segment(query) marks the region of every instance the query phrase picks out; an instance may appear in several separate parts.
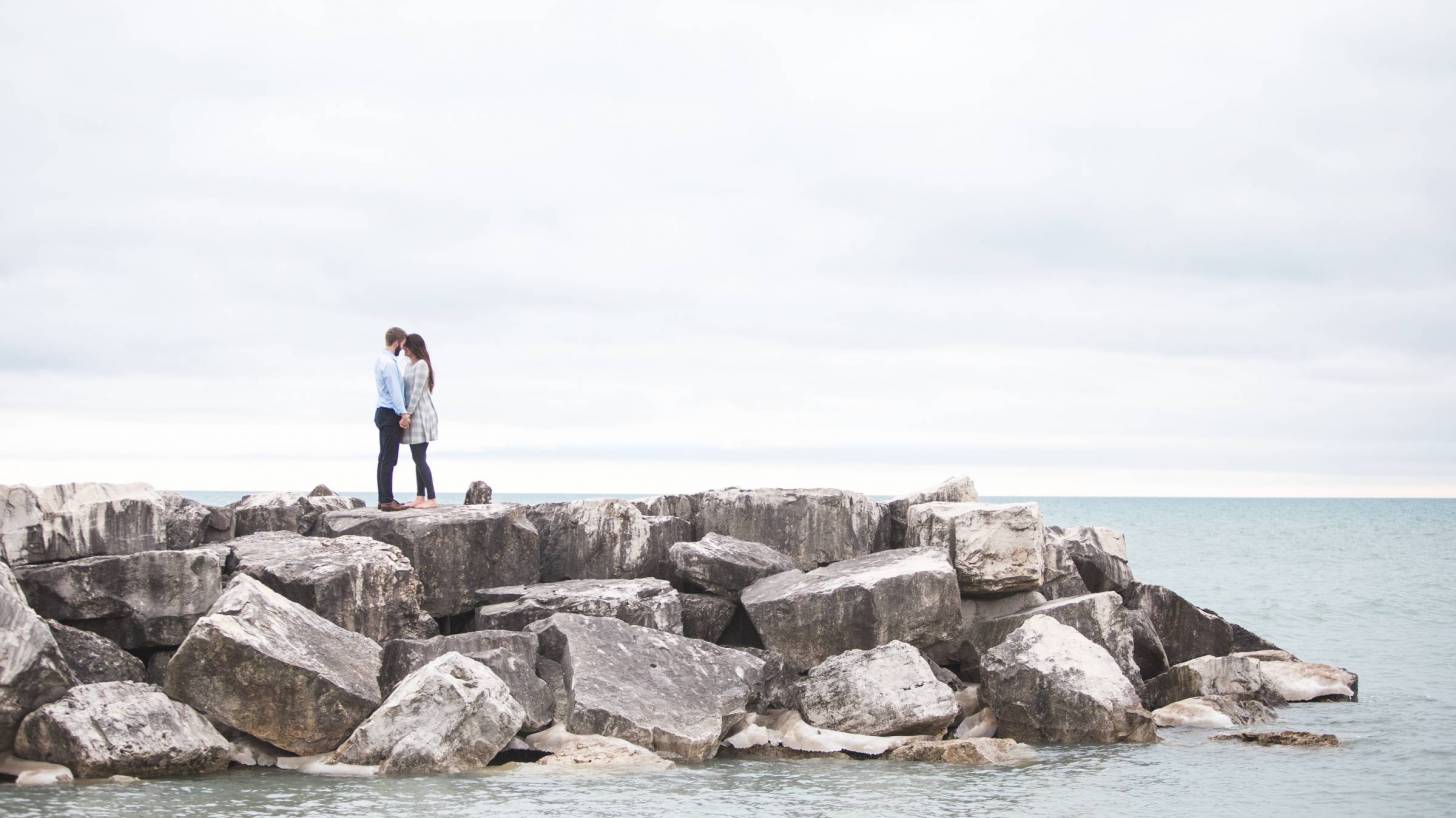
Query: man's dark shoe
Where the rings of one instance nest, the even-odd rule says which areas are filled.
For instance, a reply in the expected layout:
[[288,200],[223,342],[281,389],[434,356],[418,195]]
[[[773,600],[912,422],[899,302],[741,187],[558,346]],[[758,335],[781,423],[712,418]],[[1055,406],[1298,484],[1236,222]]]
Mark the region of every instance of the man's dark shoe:
[[393,512],[406,510],[406,506],[396,501],[390,501],[388,502],[379,504],[378,509],[387,512]]

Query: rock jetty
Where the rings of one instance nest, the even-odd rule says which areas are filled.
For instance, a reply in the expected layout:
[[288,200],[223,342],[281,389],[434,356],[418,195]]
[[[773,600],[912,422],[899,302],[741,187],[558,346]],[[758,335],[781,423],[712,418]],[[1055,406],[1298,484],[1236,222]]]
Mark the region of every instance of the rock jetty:
[[883,502],[855,492],[820,488],[728,488],[689,494],[522,505],[496,502],[487,483],[472,483],[466,505],[385,514],[327,489],[254,494],[228,506],[210,506],[140,484],[0,485],[0,777],[31,786],[91,778],[177,776],[259,765],[335,775],[457,773],[505,761],[651,770],[727,757],[872,759],[966,765],[1034,764],[1037,744],[1153,743],[1160,729],[1209,730],[1250,743],[1324,743],[1293,734],[1233,732],[1273,721],[1285,702],[1358,700],[1358,676],[1336,665],[1308,662],[1165,587],[1134,578],[1125,536],[1106,527],[1049,525],[1036,503],[983,504],[968,476]]

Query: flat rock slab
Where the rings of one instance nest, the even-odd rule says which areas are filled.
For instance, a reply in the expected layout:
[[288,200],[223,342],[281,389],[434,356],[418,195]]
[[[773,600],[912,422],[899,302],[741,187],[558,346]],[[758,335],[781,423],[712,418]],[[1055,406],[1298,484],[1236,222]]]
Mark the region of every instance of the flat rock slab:
[[30,608],[8,566],[0,562],[0,755],[11,748],[17,727],[22,718],[36,708],[59,698],[76,684],[76,680],[51,630],[43,619]]
[[702,534],[711,532],[767,545],[790,557],[801,570],[870,554],[879,540],[883,511],[879,505],[862,494],[836,489],[742,489],[733,488],[705,492],[700,496],[695,529]]
[[783,655],[787,663],[804,670],[846,650],[872,648],[899,639],[937,656],[953,654],[960,632],[960,607],[955,572],[941,549],[893,549],[838,563],[806,573],[791,571],[769,576],[744,589],[740,600],[765,646]]
[[505,683],[485,665],[454,652],[447,652],[422,666],[402,680],[381,706],[357,727],[335,754],[334,762],[353,765],[378,765],[380,774],[456,773],[486,766],[503,749],[522,726],[525,713]]
[[397,639],[384,644],[380,672],[380,690],[387,697],[406,676],[446,653],[456,652],[487,667],[509,686],[512,694],[524,711],[524,729],[535,730],[548,725],[553,719],[554,700],[551,689],[536,673],[538,642],[536,635],[530,632],[487,630],[422,639]]
[[542,655],[562,664],[568,713],[564,725],[571,733],[615,736],[672,758],[698,762],[715,756],[722,737],[746,714],[746,706],[764,663],[746,653],[654,629],[634,626],[613,618],[558,614],[530,626],[540,637]]
[[981,655],[982,694],[997,718],[997,736],[1032,743],[1083,743],[1152,742],[1157,740],[1152,715],[1143,709],[1136,690],[1107,651],[1072,628],[1041,614],[1025,621],[1002,642]]
[[199,620],[167,665],[165,686],[168,695],[193,706],[215,720],[300,756],[334,750],[379,704],[380,647],[369,638],[344,629],[280,595],[249,576],[236,575],[208,613]]
[[735,599],[743,589],[763,578],[796,568],[796,563],[784,554],[761,543],[750,542],[710,532],[697,542],[678,542],[672,545],[668,553],[672,571],[672,578],[689,587]]
[[1141,674],[1135,660],[1133,631],[1119,595],[1112,592],[1053,600],[1045,604],[1000,617],[969,622],[965,627],[961,653],[962,667],[976,667],[982,654],[999,644],[1029,619],[1039,615],[1046,616],[1072,628],[1108,652],[1135,687],[1141,685]]
[[961,475],[949,478],[935,487],[895,498],[885,504],[885,519],[888,524],[884,530],[887,538],[881,546],[885,549],[906,547],[906,527],[908,510],[911,506],[934,502],[976,502],[979,498],[975,485],[969,476]]
[[926,761],[973,766],[1019,764],[1034,761],[1037,755],[1033,748],[1010,739],[987,738],[983,737],[934,741],[917,741],[905,744],[891,751],[888,757],[892,760],[909,761]]
[[437,633],[437,625],[420,606],[420,584],[410,562],[397,547],[367,537],[345,536],[334,538],[306,537],[288,532],[264,532],[231,541],[237,571],[249,575],[285,597],[312,610],[335,624],[380,642],[401,638],[426,638]]
[[682,605],[683,634],[688,637],[716,643],[724,633],[739,607],[733,601],[712,594],[680,593],[679,597]]
[[48,620],[47,624],[78,684],[89,684],[113,681],[146,682],[146,666],[141,660],[127,652],[110,640],[87,631],[70,627],[53,620]]
[[1232,696],[1215,695],[1184,699],[1154,710],[1152,714],[1156,725],[1160,727],[1193,727],[1211,729],[1227,729],[1233,727],[1272,722],[1278,717],[1273,709],[1257,699]]
[[331,494],[326,495],[298,492],[267,492],[247,496],[229,507],[233,514],[236,536],[244,536],[261,532],[280,531],[306,535],[314,532],[324,514],[334,511],[364,508],[363,500]]
[[511,601],[481,606],[476,611],[474,623],[477,630],[521,630],[531,623],[560,612],[615,618],[632,624],[678,634],[683,632],[682,604],[678,594],[665,579],[572,580],[524,586],[519,597]]
[[1301,731],[1280,731],[1278,732],[1244,732],[1212,736],[1212,740],[1231,741],[1238,741],[1266,746],[1299,746],[1303,747],[1320,746],[1339,746],[1340,742],[1334,734],[1318,734]]
[[398,547],[410,561],[422,586],[421,605],[433,617],[444,617],[469,612],[477,603],[475,589],[537,582],[540,576],[541,557],[538,533],[521,507],[501,504],[461,506],[441,506],[434,509],[391,512],[368,509],[329,512],[320,519],[317,533],[330,537],[353,535],[369,537]]
[[947,553],[956,571],[962,593],[969,595],[995,595],[1036,589],[1043,584],[1045,533],[1040,510],[1036,503],[1001,504],[933,502],[910,506],[907,512],[905,540],[907,547],[936,547]]
[[851,650],[827,659],[809,671],[798,687],[799,706],[806,720],[815,726],[838,731],[877,736],[900,735],[943,736],[959,713],[957,701],[951,688],[938,679],[931,665],[916,648],[904,642],[893,641],[870,650]]
[[100,555],[121,555],[164,548],[166,538],[166,503],[161,495],[146,484],[69,483],[42,487],[19,485],[0,485],[0,549],[5,561],[14,566],[51,562]]
[[61,563],[27,566],[15,571],[33,607],[44,616],[100,634],[129,649],[177,646],[197,619],[207,611],[222,591],[224,566],[228,552],[226,546],[208,546],[186,550],[155,550],[131,554],[89,557]]
[[188,705],[169,699],[160,688],[144,683],[125,681],[78,685],[60,699],[39,708],[23,720],[16,739],[16,750],[22,757],[65,765],[81,778],[101,778],[113,775],[144,777],[219,772],[228,766],[229,744],[204,717]]
[[652,539],[652,528],[640,510],[630,502],[614,499],[546,503],[528,507],[525,512],[540,535],[541,563],[541,580],[549,582],[571,579],[612,579],[666,576],[666,544]]

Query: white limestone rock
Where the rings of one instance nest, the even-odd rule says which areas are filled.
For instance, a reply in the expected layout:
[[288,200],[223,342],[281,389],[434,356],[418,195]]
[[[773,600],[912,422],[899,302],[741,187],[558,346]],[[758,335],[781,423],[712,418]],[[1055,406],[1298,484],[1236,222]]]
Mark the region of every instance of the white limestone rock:
[[891,751],[888,758],[899,761],[936,762],[970,766],[1027,764],[1037,759],[1033,748],[1012,740],[982,737],[930,741],[922,740],[908,743]]
[[401,639],[388,641],[383,647],[380,676],[380,690],[387,697],[404,678],[445,653],[455,652],[484,665],[505,682],[524,711],[523,729],[538,730],[552,721],[554,704],[552,692],[536,672],[538,641],[535,634],[522,631],[485,630],[436,637],[429,639]]
[[1202,656],[1173,666],[1168,671],[1147,681],[1143,697],[1150,708],[1161,708],[1184,699],[1217,695],[1241,698],[1256,698],[1268,704],[1279,704],[1284,701],[1267,686],[1258,660],[1244,656]]
[[1039,507],[1036,503],[997,504],[932,502],[910,506],[907,512],[906,547],[934,547],[946,552],[955,568],[962,593],[968,595],[996,595],[1037,589],[1043,584],[1045,532]]
[[979,498],[975,485],[969,476],[959,475],[947,479],[933,488],[898,497],[885,504],[885,519],[888,524],[884,530],[887,538],[881,547],[886,549],[906,547],[906,526],[908,509],[915,505],[934,502],[976,502]]
[[745,489],[732,488],[705,492],[701,495],[695,529],[702,534],[711,532],[751,542],[762,543],[790,557],[801,570],[810,570],[823,565],[870,554],[879,540],[883,512],[879,505],[862,494],[836,489]]
[[1123,609],[1121,598],[1114,591],[1056,600],[1039,606],[994,618],[970,622],[964,629],[961,658],[963,668],[975,668],[984,652],[999,644],[1024,623],[1035,616],[1046,616],[1074,629],[1109,653],[1136,689],[1142,686],[1141,674],[1135,659],[1133,630],[1127,612]]
[[672,569],[672,578],[687,586],[732,599],[737,599],[742,589],[767,576],[795,569],[796,565],[789,557],[761,543],[750,542],[710,532],[695,542],[677,542],[670,547],[669,558]]
[[797,752],[829,755],[846,752],[872,756],[883,755],[898,747],[926,736],[873,736],[837,731],[810,725],[795,710],[775,710],[762,713],[749,713],[722,742],[724,747],[746,752],[757,748],[781,748]]
[[984,707],[961,720],[954,730],[952,736],[957,739],[984,738],[994,737],[997,731],[997,721],[994,713],[990,707]]
[[938,679],[930,664],[915,647],[900,641],[893,641],[870,650],[851,650],[829,658],[809,671],[798,687],[799,708],[808,722],[816,726],[838,731],[878,736],[895,735],[943,735],[958,715],[957,701],[951,688]]
[[364,508],[363,500],[333,494],[321,495],[299,492],[266,492],[246,496],[229,507],[234,515],[235,535],[240,537],[261,532],[282,531],[305,535],[313,533],[323,515],[333,511]]
[[13,566],[59,561],[99,555],[120,555],[165,548],[166,505],[163,496],[145,484],[69,483],[42,487],[23,485],[0,485],[0,550],[6,562]]
[[1184,699],[1154,710],[1151,714],[1157,727],[1191,727],[1211,729],[1228,729],[1233,727],[1272,722],[1277,718],[1275,711],[1267,705],[1255,699],[1216,695]]
[[601,499],[546,503],[528,507],[526,513],[540,535],[541,559],[541,579],[546,582],[575,579],[625,579],[667,576],[667,543],[652,540],[652,527],[638,508],[627,501],[615,499]]
[[52,632],[43,619],[32,610],[8,566],[0,562],[0,752],[10,749],[18,725],[25,716],[38,707],[60,698],[77,682]]
[[616,618],[628,623],[679,634],[683,632],[682,604],[678,594],[667,581],[653,578],[637,579],[601,579],[571,580],[525,586],[515,600],[481,606],[476,611],[474,621],[476,630],[521,630],[531,623],[560,612]]
[[1358,675],[1334,665],[1310,662],[1258,660],[1258,670],[1266,690],[1288,702],[1300,702],[1320,700],[1342,700],[1353,701],[1357,699]]
[[62,765],[16,758],[10,752],[0,752],[0,774],[16,778],[15,785],[19,788],[53,786],[74,782],[74,775],[68,768]]
[[583,735],[571,733],[562,724],[556,724],[545,730],[525,736],[524,743],[529,749],[550,754],[536,762],[541,765],[557,767],[600,769],[632,769],[641,771],[670,769],[676,766],[671,760],[662,757],[644,747],[619,738],[599,735]]
[[453,651],[434,659],[405,678],[373,714],[357,727],[335,754],[335,762],[354,765],[378,765],[380,774],[454,773],[486,766],[520,729],[526,714],[511,693],[510,687],[486,666]]

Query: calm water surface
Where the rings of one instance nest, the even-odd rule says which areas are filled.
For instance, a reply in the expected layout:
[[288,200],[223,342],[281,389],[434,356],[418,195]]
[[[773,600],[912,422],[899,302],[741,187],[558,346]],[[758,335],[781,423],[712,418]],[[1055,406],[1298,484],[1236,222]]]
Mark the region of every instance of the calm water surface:
[[[1382,500],[1236,500],[1038,498],[1051,524],[1102,524],[1126,530],[1133,570],[1140,579],[1167,585],[1306,658],[1345,665],[1361,675],[1360,703],[1295,705],[1281,710],[1279,727],[1336,733],[1346,745],[1336,749],[1263,748],[1209,741],[1204,730],[1164,730],[1158,746],[1042,749],[1038,763],[1018,769],[988,770],[874,761],[720,762],[650,774],[545,771],[528,767],[437,778],[330,780],[265,769],[127,785],[96,783],[42,791],[0,786],[0,817],[124,816],[379,816],[708,816],[1149,815],[1448,815],[1456,813],[1456,597],[1450,565],[1456,553],[1456,501]],[[193,495],[212,502],[236,499],[237,492]],[[501,499],[531,502],[568,497],[501,495]]]

